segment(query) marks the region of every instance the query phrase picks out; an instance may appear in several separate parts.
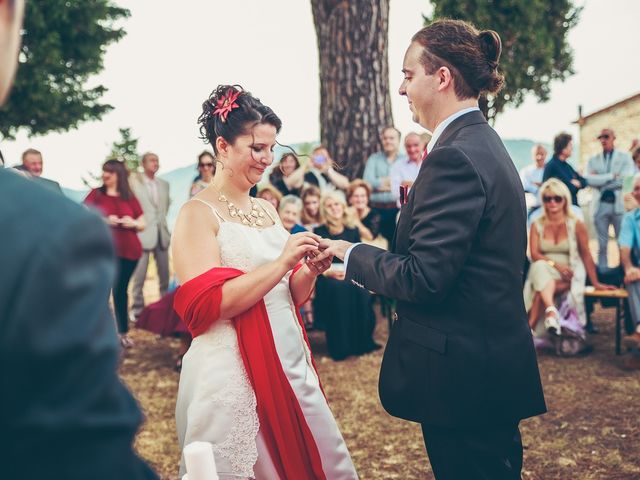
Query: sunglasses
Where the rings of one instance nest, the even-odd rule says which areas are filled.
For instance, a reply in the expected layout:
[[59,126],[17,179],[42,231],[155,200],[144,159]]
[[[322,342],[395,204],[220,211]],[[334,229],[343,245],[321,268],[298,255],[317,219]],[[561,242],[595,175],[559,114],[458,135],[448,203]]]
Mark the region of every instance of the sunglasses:
[[550,202],[558,203],[562,203],[562,202],[564,199],[564,197],[556,195],[557,196],[543,196],[542,199],[543,203],[552,203]]
[[212,163],[202,163],[198,165],[198,168],[213,168],[214,164]]

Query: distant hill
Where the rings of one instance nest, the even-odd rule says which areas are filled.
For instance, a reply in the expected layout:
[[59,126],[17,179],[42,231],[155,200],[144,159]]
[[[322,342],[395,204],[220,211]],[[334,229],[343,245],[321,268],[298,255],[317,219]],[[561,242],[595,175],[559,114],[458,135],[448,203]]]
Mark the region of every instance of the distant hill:
[[[169,182],[170,186],[170,193],[172,201],[168,215],[168,222],[171,229],[174,225],[178,212],[181,207],[188,199],[190,187],[197,174],[196,166],[195,164],[183,167],[159,175],[159,177]],[[503,141],[517,169],[519,170],[526,165],[532,162],[531,151],[536,142],[528,139],[509,139]],[[63,188],[64,193],[70,198],[77,202],[81,202],[87,194],[87,190],[75,190]],[[276,162],[287,149],[276,145],[275,152]],[[310,144],[306,143],[291,145],[297,151],[305,151]],[[551,149],[549,145],[544,145],[550,153]],[[575,155],[571,160],[576,159]]]

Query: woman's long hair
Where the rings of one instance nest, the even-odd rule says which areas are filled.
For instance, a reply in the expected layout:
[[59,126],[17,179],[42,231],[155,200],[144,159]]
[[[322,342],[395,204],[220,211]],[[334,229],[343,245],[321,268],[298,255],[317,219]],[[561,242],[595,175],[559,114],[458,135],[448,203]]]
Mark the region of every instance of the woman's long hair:
[[[345,227],[350,228],[355,228],[355,221],[352,214],[348,208],[343,194],[336,191],[329,191],[322,196],[320,200],[320,210],[321,218],[331,234],[339,234]],[[337,220],[333,218],[329,215],[325,205],[327,200],[331,199],[341,204],[343,208],[343,214],[341,218]]]
[[560,196],[564,198],[564,202],[563,209],[564,213],[567,218],[576,218],[571,209],[572,199],[571,194],[567,186],[563,182],[556,178],[550,178],[542,184],[539,190],[539,198],[542,205],[542,214],[539,219],[544,222],[547,218],[546,208],[542,200],[544,195],[547,193]]
[[[102,169],[104,171],[115,173],[117,177],[116,189],[120,197],[124,200],[128,200],[134,196],[129,183],[129,171],[123,162],[116,159],[109,159],[103,164]],[[106,194],[106,187],[104,184],[98,189],[104,194]]]
[[302,191],[301,195],[301,199],[303,203],[303,207],[301,216],[301,220],[304,225],[318,224],[322,221],[319,208],[316,217],[311,217],[307,212],[304,203],[307,197],[317,197],[320,204],[321,194],[320,189],[314,185],[310,185]]

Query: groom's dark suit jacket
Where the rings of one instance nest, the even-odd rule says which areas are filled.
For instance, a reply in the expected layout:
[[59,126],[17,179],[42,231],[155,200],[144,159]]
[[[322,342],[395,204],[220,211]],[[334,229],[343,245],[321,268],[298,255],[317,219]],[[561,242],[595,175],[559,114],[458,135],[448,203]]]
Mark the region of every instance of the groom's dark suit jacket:
[[133,450],[132,443],[142,417],[136,402],[120,381],[117,374],[119,350],[114,321],[107,304],[114,275],[115,262],[111,238],[103,220],[65,197],[11,171],[0,168],[0,442],[1,478],[87,480],[137,480],[158,478]]
[[356,246],[349,255],[346,278],[373,291],[397,300],[397,319],[392,326],[381,369],[379,388],[382,405],[392,415],[417,422],[446,427],[476,427],[499,423],[511,423],[546,411],[534,347],[523,303],[522,276],[526,247],[526,211],[523,190],[515,167],[500,139],[478,110],[458,117],[446,128],[423,164],[400,215],[391,253],[365,244]]

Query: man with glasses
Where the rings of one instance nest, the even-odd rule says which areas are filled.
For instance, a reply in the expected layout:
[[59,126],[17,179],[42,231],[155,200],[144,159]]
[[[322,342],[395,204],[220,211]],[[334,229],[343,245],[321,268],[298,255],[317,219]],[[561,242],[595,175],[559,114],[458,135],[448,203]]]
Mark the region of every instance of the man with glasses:
[[613,225],[616,235],[620,234],[620,226],[624,212],[624,204],[622,190],[624,178],[634,174],[634,165],[629,153],[614,149],[615,135],[612,129],[604,128],[598,137],[602,147],[602,152],[590,158],[588,162],[585,176],[589,186],[595,190],[592,199],[592,213],[594,217],[594,225],[597,233],[599,246],[598,261],[598,270],[602,272],[606,271],[608,267],[608,257],[607,252],[610,225]]

